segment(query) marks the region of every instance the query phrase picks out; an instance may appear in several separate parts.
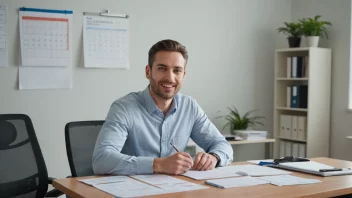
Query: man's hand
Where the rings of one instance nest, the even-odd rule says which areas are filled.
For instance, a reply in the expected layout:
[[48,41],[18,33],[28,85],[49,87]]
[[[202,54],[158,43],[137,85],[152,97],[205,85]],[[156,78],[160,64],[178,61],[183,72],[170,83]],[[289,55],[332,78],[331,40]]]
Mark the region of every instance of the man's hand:
[[202,152],[198,152],[196,156],[193,167],[192,168],[193,170],[204,171],[214,169],[217,163],[218,159],[214,156],[210,154]]
[[188,171],[193,165],[193,161],[191,157],[188,153],[182,152],[178,152],[173,155],[169,157],[165,158],[155,158],[153,162],[153,172],[156,173],[164,173],[168,174],[177,175],[182,174]]

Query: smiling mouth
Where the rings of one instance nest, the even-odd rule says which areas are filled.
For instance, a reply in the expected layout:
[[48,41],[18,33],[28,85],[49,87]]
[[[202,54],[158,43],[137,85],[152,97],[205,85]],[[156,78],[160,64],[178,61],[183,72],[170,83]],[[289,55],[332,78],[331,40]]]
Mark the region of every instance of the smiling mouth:
[[161,84],[161,86],[167,88],[171,88],[175,87],[175,85],[163,84]]

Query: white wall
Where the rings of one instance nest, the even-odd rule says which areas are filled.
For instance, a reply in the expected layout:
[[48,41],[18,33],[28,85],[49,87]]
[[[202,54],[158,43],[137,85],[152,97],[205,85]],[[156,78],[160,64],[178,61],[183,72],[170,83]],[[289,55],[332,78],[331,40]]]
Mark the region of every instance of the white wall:
[[[221,130],[223,122],[214,118],[220,115],[219,110],[225,115],[227,106],[235,105],[242,111],[253,109],[259,109],[262,115],[267,117],[265,129],[272,131],[274,51],[277,47],[287,47],[285,39],[277,36],[276,28],[291,17],[291,2],[278,0],[225,0],[221,1],[209,0],[198,1],[194,0],[165,1],[161,0],[136,1],[108,0],[93,1],[79,0],[63,0],[59,1],[45,0],[0,0],[0,4],[8,4],[8,22],[9,68],[0,68],[0,113],[25,113],[31,117],[47,164],[49,175],[55,177],[64,177],[70,174],[67,160],[64,139],[64,125],[69,121],[104,119],[110,105],[114,100],[132,91],[138,91],[144,89],[149,82],[145,79],[144,70],[147,60],[147,53],[150,47],[159,40],[169,38],[175,39],[186,45],[190,55],[185,82],[182,92],[191,95],[196,98],[210,118]],[[73,90],[31,90],[19,91],[17,87],[17,76],[19,49],[18,8],[24,6],[57,9],[74,9],[73,62]],[[130,70],[86,69],[82,67],[82,11],[99,12],[109,8],[112,12],[121,13],[126,13],[130,15]],[[252,149],[252,147],[240,147],[237,151],[242,149],[246,158],[255,158],[258,153],[264,154],[263,149]],[[253,155],[247,150],[252,150]]]
[[340,0],[336,1],[328,0],[292,0],[292,19],[295,20],[304,17],[312,17],[316,15],[321,15],[323,20],[331,21],[333,26],[329,32],[329,40],[321,40],[320,45],[322,47],[332,48],[332,89],[331,120],[331,130],[330,153],[330,157],[347,160],[352,160],[352,154],[349,152],[352,148],[352,141],[346,139],[346,136],[351,135],[352,123],[352,114],[347,112],[348,105],[349,87],[350,51],[351,23],[351,0]]

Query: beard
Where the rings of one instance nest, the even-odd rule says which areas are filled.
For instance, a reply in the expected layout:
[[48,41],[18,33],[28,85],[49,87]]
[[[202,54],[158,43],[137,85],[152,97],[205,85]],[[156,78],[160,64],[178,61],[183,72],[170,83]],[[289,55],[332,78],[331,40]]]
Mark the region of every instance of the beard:
[[163,99],[167,100],[171,99],[177,94],[180,89],[180,87],[177,83],[173,88],[175,89],[173,91],[167,92],[164,91],[161,84],[170,84],[170,82],[168,81],[161,81],[158,83],[154,80],[152,76],[151,75],[150,81],[150,85],[153,92],[158,96]]

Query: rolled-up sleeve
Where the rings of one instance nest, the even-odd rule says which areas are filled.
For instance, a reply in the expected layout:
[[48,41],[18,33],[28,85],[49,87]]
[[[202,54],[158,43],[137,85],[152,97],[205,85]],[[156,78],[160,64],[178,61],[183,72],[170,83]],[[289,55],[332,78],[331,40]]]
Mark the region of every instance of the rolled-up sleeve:
[[109,112],[98,136],[96,142],[95,147],[92,158],[92,162],[93,170],[95,174],[118,174],[122,175],[145,174],[149,174],[153,173],[153,157],[139,157],[126,155],[121,152],[127,138],[129,129],[133,123],[132,119],[128,113],[128,106],[124,105],[117,101],[115,101],[111,106]]
[[198,144],[202,149],[208,153],[216,153],[220,158],[220,162],[219,166],[225,166],[229,164],[233,161],[233,151],[232,147],[225,138],[208,118],[204,112],[197,103],[198,102],[194,101],[192,106],[194,109],[195,121],[192,129],[191,136],[192,140]]

